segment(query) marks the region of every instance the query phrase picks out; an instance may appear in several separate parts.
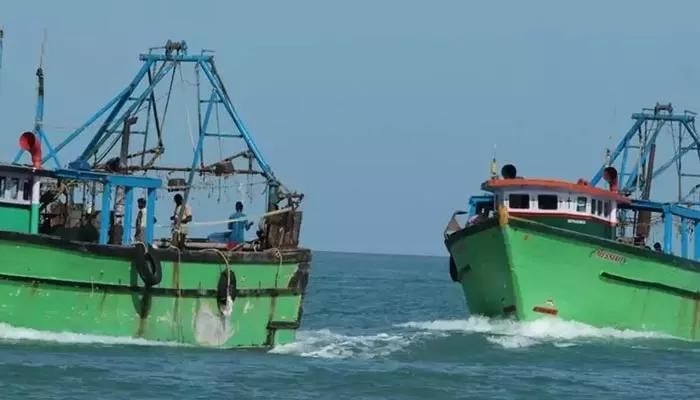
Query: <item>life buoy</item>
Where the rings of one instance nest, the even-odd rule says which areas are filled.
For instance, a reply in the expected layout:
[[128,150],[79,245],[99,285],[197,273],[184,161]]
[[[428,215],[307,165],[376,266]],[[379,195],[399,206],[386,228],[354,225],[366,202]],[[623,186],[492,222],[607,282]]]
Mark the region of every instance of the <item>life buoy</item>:
[[452,256],[450,256],[449,263],[449,273],[451,278],[453,282],[460,282],[457,269],[456,264]]
[[135,267],[140,277],[146,286],[149,287],[158,285],[162,279],[162,266],[160,261],[156,255],[151,250],[153,248],[144,244],[137,247],[136,254]]
[[237,284],[236,277],[234,272],[230,270],[225,270],[221,272],[217,287],[217,302],[221,310],[227,306],[227,297],[230,297],[232,303],[236,298]]

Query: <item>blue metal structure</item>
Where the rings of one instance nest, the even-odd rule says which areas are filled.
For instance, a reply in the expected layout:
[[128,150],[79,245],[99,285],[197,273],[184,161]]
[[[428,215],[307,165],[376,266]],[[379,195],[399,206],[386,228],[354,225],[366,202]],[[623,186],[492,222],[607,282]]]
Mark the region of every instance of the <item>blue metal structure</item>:
[[[40,65],[38,72],[39,84],[35,131],[48,151],[42,156],[42,164],[54,159],[56,166],[78,171],[93,171],[123,174],[145,173],[149,171],[178,172],[188,173],[185,186],[180,183],[177,190],[184,186],[184,202],[187,203],[195,175],[210,173],[220,177],[241,174],[262,176],[267,181],[268,195],[267,210],[283,199],[287,199],[290,206],[296,208],[304,195],[285,190],[262,155],[236,111],[214,62],[214,56],[208,51],[203,50],[196,54],[189,54],[186,41],[175,42],[168,40],[165,46],[153,48],[148,52],[139,56],[142,65],[131,82],[98,111],[53,149],[42,129],[43,109],[43,71]],[[165,150],[163,134],[164,119],[170,103],[174,80],[178,71],[183,81],[182,70],[187,66],[193,67],[197,86],[198,118],[195,149],[189,165],[173,167],[156,165]],[[245,150],[226,158],[205,164],[203,154],[204,138],[229,139],[241,139],[245,145]],[[94,135],[77,157],[66,166],[61,166],[56,156],[90,127],[95,127]],[[223,108],[238,132],[234,133],[210,132],[212,116],[215,112],[218,124],[218,106]],[[164,80],[169,82],[166,94],[156,100],[156,89]],[[143,141],[137,152],[130,152],[135,137],[142,137]],[[158,102],[162,98],[166,98],[162,113]],[[246,166],[233,166],[236,160],[242,160]],[[22,152],[13,162],[18,162]],[[120,151],[112,152],[115,147]],[[121,140],[121,149],[117,145]],[[138,123],[139,127],[131,128]]]
[[[100,244],[107,244],[110,222],[110,214],[113,188],[120,187],[124,189],[126,199],[123,224],[122,243],[127,244],[131,242],[131,235],[133,200],[133,189],[142,188],[147,189],[147,215],[155,215],[156,190],[162,186],[162,180],[155,178],[103,173],[70,169],[60,169],[54,171],[54,176],[58,178],[86,182],[99,182],[103,185],[99,239]],[[145,242],[150,244],[153,240],[154,222],[152,218],[146,218]]]
[[[597,186],[603,179],[605,168],[612,166],[618,171],[619,190],[621,194],[632,199],[631,205],[620,205],[618,218],[621,222],[618,237],[631,237],[640,236],[644,239],[648,239],[651,222],[650,212],[661,215],[664,236],[662,247],[664,252],[672,253],[674,233],[674,217],[681,222],[678,226],[680,240],[680,256],[700,261],[700,201],[692,201],[692,197],[700,191],[700,183],[692,182],[688,191],[682,192],[684,180],[700,178],[700,169],[697,174],[684,172],[684,168],[693,163],[700,168],[700,137],[695,128],[695,113],[687,110],[680,114],[674,114],[672,104],[658,104],[654,107],[632,115],[633,125],[612,152],[608,151],[605,162],[589,182],[590,186]],[[650,201],[652,182],[657,180],[675,164],[677,174],[676,178],[677,189],[674,193],[675,201]],[[474,217],[480,209],[492,207],[494,199],[492,195],[482,194],[469,197],[468,219]],[[673,140],[672,155],[659,166],[654,168],[657,151],[657,141],[668,137],[669,130]],[[693,251],[691,256],[689,245],[691,235],[693,238]]]
[[[632,118],[635,122],[606,161],[605,165],[601,166],[589,183],[595,187],[603,177],[603,170],[608,166],[613,165],[621,155],[618,179],[621,184],[619,188],[620,192],[633,198],[650,197],[651,181],[657,178],[675,164],[682,165],[682,160],[690,153],[700,160],[700,137],[695,128],[695,113],[687,110],[682,114],[674,114],[672,104],[663,105],[658,103],[653,109],[645,109],[640,113],[632,113]],[[665,128],[670,128],[671,135],[678,135],[678,143],[674,143],[674,155],[657,169],[653,169],[658,139]],[[700,184],[696,186],[684,196],[679,188],[678,202],[682,202],[695,192]],[[700,178],[700,174],[685,174],[679,169],[678,173],[681,178],[690,177]],[[630,163],[630,150],[637,150],[639,157]]]
[[[602,179],[606,167],[613,166],[618,170],[619,192],[632,199],[631,207],[621,207],[618,219],[622,222],[619,236],[640,236],[647,239],[652,224],[650,212],[661,214],[664,228],[663,250],[668,253],[672,252],[674,215],[680,220],[679,226],[682,257],[690,257],[688,249],[688,238],[700,222],[699,202],[690,200],[700,187],[697,182],[691,183],[690,189],[684,192],[683,188],[688,178],[693,179],[700,177],[700,169],[695,173],[684,172],[688,166],[700,167],[700,138],[695,127],[695,113],[687,110],[680,114],[675,114],[672,104],[661,104],[657,103],[654,108],[644,108],[641,113],[634,113],[631,117],[635,122],[611,153],[608,149],[607,159],[590,181],[591,186],[597,186]],[[664,199],[660,201],[651,201],[652,182],[657,182],[672,166],[676,167],[675,190],[672,192],[674,199]],[[656,168],[660,148],[670,150],[671,156]],[[695,244],[693,258],[700,260],[700,234],[694,237]],[[656,191],[666,194],[671,193],[665,187]]]

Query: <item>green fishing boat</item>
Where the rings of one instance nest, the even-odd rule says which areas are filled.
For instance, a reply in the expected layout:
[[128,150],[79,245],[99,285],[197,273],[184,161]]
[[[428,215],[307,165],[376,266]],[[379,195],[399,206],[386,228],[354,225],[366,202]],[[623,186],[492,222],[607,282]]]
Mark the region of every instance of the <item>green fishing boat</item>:
[[[654,108],[633,114],[634,125],[612,152],[608,151],[605,163],[590,181],[580,179],[576,182],[518,177],[514,164],[504,165],[499,176],[492,167],[492,176],[480,186],[485,193],[469,197],[470,210],[454,212],[445,231],[445,244],[450,255],[449,272],[451,279],[462,286],[470,314],[530,321],[553,317],[585,323],[593,326],[656,332],[690,340],[700,340],[700,234],[696,234],[700,218],[697,196],[698,183],[686,183],[700,175],[684,172],[680,167],[690,167],[692,159],[679,161],[694,155],[696,167],[700,143],[695,128],[695,113],[674,114],[671,105],[657,104]],[[671,198],[651,201],[651,183],[671,166],[677,166],[678,191],[659,193]],[[675,139],[670,160],[654,167],[658,141],[666,131],[671,131]],[[656,225],[664,239],[652,244]],[[460,215],[468,215],[466,223],[457,222]],[[680,191],[684,184],[692,188],[687,194]],[[673,243],[680,244],[680,252],[672,252]],[[688,244],[693,239],[693,257]],[[596,187],[602,181],[608,182],[602,187]]]
[[[44,76],[41,64],[37,72],[39,86],[35,130],[20,135],[18,154],[14,161],[0,166],[0,321],[16,327],[49,331],[138,338],[217,348],[268,348],[293,341],[300,324],[310,268],[311,250],[299,247],[302,194],[286,190],[269,167],[236,112],[214,62],[214,57],[205,51],[189,54],[185,42],[170,42],[139,57],[143,64],[132,82],[85,123],[54,148],[43,128]],[[216,183],[241,176],[257,179],[264,188],[260,223],[254,240],[241,240],[235,233],[252,227],[252,218],[237,214],[223,221],[197,221],[190,194],[203,187],[216,188]],[[163,132],[171,91],[188,64],[196,77],[198,121],[192,135],[192,148],[188,165],[162,165],[165,143],[190,143],[182,138],[169,138]],[[58,158],[76,137],[94,127],[94,135],[75,160],[63,166]],[[205,160],[204,143],[228,141],[243,144],[242,149],[230,156]],[[199,225],[229,224],[229,230],[194,239],[189,233]],[[212,132],[212,121],[221,107],[237,132]],[[170,220],[160,226],[155,219],[158,196],[167,196]],[[170,81],[164,94],[156,91],[162,81]],[[165,236],[155,237],[158,227],[165,227]],[[229,200],[226,215],[234,210],[234,200]],[[20,163],[26,153],[31,157],[31,164]],[[213,152],[224,155],[220,146]],[[180,126],[172,131],[187,131]]]

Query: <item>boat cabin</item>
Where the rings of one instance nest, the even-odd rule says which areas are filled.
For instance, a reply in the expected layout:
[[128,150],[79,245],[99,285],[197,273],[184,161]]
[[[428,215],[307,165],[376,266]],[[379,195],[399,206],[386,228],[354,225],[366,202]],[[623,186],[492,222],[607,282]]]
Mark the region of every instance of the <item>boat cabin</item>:
[[[512,216],[529,219],[549,225],[609,239],[615,239],[616,233],[618,204],[629,203],[629,199],[620,195],[616,189],[616,180],[612,182],[610,190],[593,187],[583,180],[573,183],[557,180],[533,179],[524,179],[515,176],[515,166],[505,165],[502,172],[503,179],[493,178],[482,185],[483,190],[493,193],[493,210],[498,210],[500,206],[504,206]],[[608,171],[610,176],[616,178],[616,171]]]
[[[47,170],[18,165],[0,164],[0,231],[28,234],[43,234],[81,242],[91,242],[103,244],[130,244],[132,240],[134,189],[144,189],[147,193],[147,215],[154,215],[155,199],[155,190],[161,186],[160,179],[71,170]],[[73,186],[99,186],[101,190],[101,211],[91,210],[84,200],[82,203],[75,203]],[[124,203],[120,220],[115,223],[115,213],[111,211],[118,187],[123,191]],[[150,218],[146,222],[145,243],[152,243],[154,223]],[[94,196],[91,204],[95,204]],[[116,225],[122,229],[116,230]]]
[[39,196],[40,174],[33,175],[29,169],[12,167],[0,168],[0,230],[22,233],[37,233],[39,217]]

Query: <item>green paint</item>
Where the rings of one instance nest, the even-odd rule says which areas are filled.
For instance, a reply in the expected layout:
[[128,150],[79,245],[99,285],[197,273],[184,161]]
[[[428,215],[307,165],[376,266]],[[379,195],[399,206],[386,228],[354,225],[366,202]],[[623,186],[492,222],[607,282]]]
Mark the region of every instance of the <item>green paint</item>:
[[555,227],[586,234],[608,239],[614,238],[616,228],[599,220],[583,219],[567,216],[528,216],[522,218],[538,222]]
[[[5,231],[24,233],[30,233],[31,212],[29,206],[15,205],[11,205],[0,203],[0,230]],[[38,217],[37,219],[37,228],[38,226]]]
[[[461,275],[461,283],[471,313],[495,317],[504,315],[504,307],[515,306],[514,317],[520,320],[533,320],[547,316],[533,311],[533,307],[554,307],[561,319],[578,321],[594,326],[660,332],[691,340],[700,340],[700,264],[686,259],[624,244],[517,218],[511,218],[508,224],[500,226],[492,220],[483,225],[466,228],[451,235],[446,243]],[[629,280],[605,278],[602,274]]]
[[[250,297],[239,297],[234,300],[232,314],[228,317],[222,316],[214,298],[186,298],[162,295],[150,297],[150,308],[144,318],[138,316],[143,306],[143,293],[125,294],[106,293],[95,290],[16,282],[5,280],[0,282],[0,321],[18,327],[57,332],[67,332],[112,336],[133,336],[151,340],[179,342],[199,346],[225,348],[266,347],[292,342],[295,337],[295,328],[286,326],[282,329],[268,330],[269,323],[294,323],[298,320],[303,300],[303,295],[289,295]],[[129,261],[19,242],[0,241],[0,252],[3,256],[0,273],[11,275],[83,282],[124,285],[143,284]],[[216,289],[220,273],[226,269],[223,260],[219,263],[185,263],[163,262],[163,279],[157,288],[203,289],[208,290]],[[238,289],[287,288],[292,277],[299,267],[297,263],[282,262],[269,264],[231,264],[230,268],[236,275]]]
[[29,233],[33,234],[37,234],[38,233],[39,221],[39,204],[33,204],[31,205],[30,214],[29,229]]

